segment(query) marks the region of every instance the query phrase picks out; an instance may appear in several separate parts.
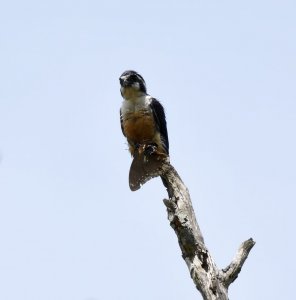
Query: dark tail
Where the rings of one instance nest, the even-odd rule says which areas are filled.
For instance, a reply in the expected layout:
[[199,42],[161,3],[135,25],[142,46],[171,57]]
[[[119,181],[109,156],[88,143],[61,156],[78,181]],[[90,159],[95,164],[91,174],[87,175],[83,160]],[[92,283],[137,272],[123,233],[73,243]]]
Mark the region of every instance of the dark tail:
[[[151,179],[160,175],[163,161],[167,156],[161,155],[157,152],[150,155],[145,154],[136,152],[130,168],[129,177],[129,184],[131,191],[135,191],[141,188],[141,186]],[[161,177],[162,181],[167,189],[167,183],[165,179]]]

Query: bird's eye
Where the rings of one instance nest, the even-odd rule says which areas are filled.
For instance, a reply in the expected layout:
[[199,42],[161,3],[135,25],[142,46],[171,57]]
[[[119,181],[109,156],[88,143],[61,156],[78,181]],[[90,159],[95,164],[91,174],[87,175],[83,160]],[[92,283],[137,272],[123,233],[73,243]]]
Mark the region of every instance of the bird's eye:
[[128,78],[133,81],[137,81],[138,79],[138,77],[136,75],[132,75]]

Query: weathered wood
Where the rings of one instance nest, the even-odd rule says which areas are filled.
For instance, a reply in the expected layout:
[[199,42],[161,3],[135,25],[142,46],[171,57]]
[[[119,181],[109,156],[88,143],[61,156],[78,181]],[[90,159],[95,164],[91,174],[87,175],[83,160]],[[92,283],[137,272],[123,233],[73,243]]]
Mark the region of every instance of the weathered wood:
[[205,245],[203,236],[201,232],[196,219],[189,192],[176,171],[167,158],[163,163],[159,174],[162,178],[168,191],[169,199],[164,199],[164,203],[167,207],[168,219],[177,236],[180,247],[182,252],[182,256],[188,267],[192,279],[196,287],[200,292],[205,300],[228,300],[228,287],[237,277],[248,255],[255,243],[252,239],[245,241],[240,247],[235,257],[228,267],[222,270],[218,269],[208,250]]
[[247,258],[250,251],[255,244],[255,243],[251,237],[250,239],[249,239],[242,243],[238,250],[236,255],[231,263],[226,268],[222,269],[223,275],[223,280],[226,287],[228,287],[238,276],[244,263]]

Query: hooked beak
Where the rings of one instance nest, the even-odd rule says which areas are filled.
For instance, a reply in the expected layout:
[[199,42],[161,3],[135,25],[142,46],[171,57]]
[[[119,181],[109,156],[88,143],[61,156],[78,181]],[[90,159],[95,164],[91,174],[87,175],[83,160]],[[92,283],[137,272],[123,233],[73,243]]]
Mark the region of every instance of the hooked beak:
[[123,88],[124,87],[128,86],[128,82],[129,83],[127,79],[127,76],[122,76],[119,78],[120,84]]

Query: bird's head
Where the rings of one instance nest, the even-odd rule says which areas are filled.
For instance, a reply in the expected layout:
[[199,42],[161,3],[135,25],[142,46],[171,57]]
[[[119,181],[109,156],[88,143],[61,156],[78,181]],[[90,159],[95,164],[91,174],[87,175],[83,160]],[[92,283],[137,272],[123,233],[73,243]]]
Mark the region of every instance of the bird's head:
[[142,76],[135,71],[129,70],[127,71],[126,71],[121,75],[119,79],[121,87],[120,91],[121,91],[122,96],[126,99],[134,97],[136,97],[142,94],[146,94],[146,85],[145,81]]

